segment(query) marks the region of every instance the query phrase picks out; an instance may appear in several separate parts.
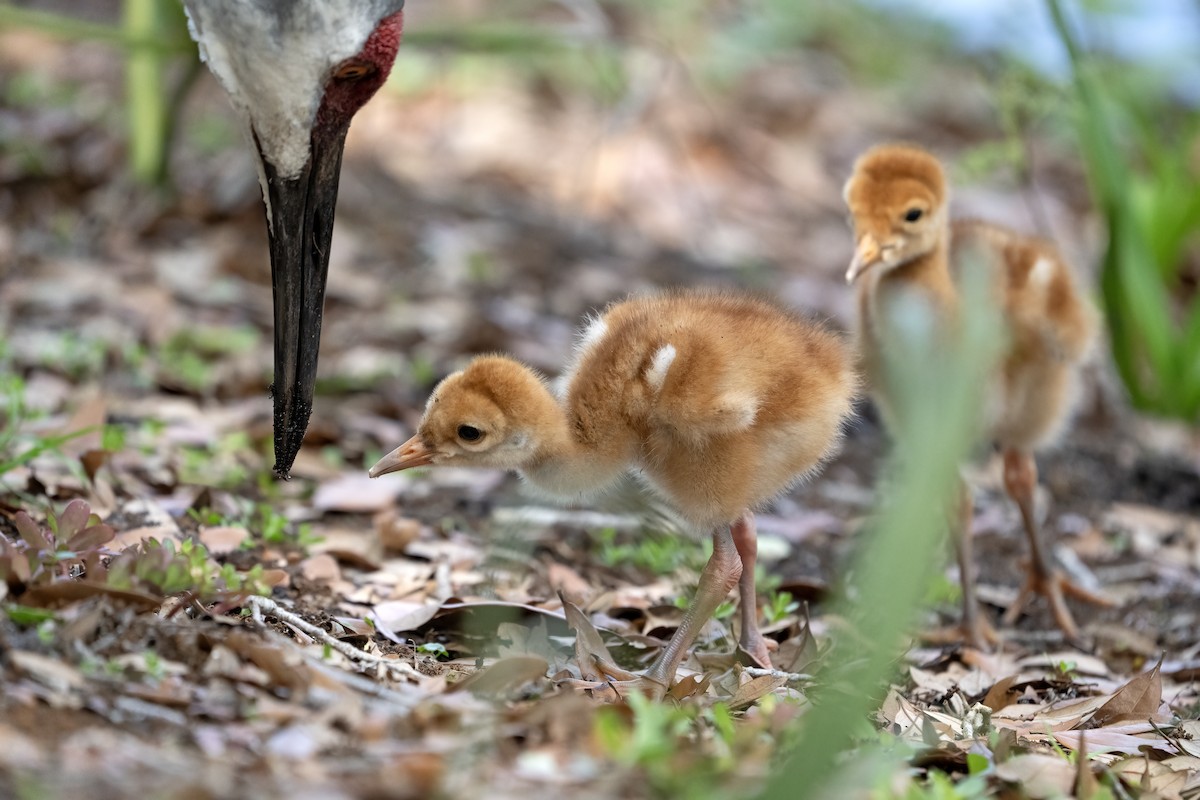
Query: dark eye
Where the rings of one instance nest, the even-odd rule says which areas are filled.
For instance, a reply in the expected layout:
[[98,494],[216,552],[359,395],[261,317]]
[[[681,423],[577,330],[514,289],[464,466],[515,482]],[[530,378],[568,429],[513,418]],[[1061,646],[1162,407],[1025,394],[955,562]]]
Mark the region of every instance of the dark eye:
[[345,81],[358,81],[374,73],[375,69],[374,65],[367,62],[355,61],[350,61],[340,65],[334,70],[333,77],[335,79]]
[[458,437],[464,441],[473,442],[478,440],[483,436],[483,432],[474,426],[466,425],[460,425],[457,430]]
[[911,223],[920,220],[924,212],[919,208],[911,208],[904,214],[904,220]]

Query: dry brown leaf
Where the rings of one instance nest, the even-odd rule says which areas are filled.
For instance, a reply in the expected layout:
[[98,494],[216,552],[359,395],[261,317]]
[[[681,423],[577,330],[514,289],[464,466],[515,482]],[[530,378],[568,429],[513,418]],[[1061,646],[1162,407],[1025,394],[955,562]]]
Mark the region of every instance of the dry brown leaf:
[[260,638],[244,630],[234,630],[225,641],[227,647],[268,674],[273,686],[279,686],[293,691],[306,689],[311,682],[311,677],[299,653],[294,650],[286,650],[272,643],[265,642]]
[[1183,797],[1182,792],[1186,789],[1191,790],[1199,783],[1200,769],[1200,759],[1190,756],[1178,756],[1160,761],[1154,761],[1144,756],[1121,760],[1112,765],[1109,769],[1124,779],[1138,786],[1143,793],[1155,792],[1155,796],[1167,800]]
[[248,530],[242,527],[224,526],[216,527],[201,527],[198,533],[199,538],[211,555],[218,555],[227,554],[236,550],[248,539],[250,535]]
[[301,574],[307,579],[315,582],[330,583],[341,580],[341,571],[335,558],[327,553],[319,553],[319,554],[311,556],[300,563]]
[[751,705],[762,697],[785,685],[787,681],[787,676],[783,674],[772,674],[753,678],[739,685],[735,693],[728,702],[730,709],[737,709]]
[[1145,747],[1171,753],[1176,752],[1173,746],[1161,737],[1151,736],[1140,736],[1122,732],[1116,732],[1108,728],[1100,728],[1075,731],[1056,731],[1052,737],[1061,744],[1074,750],[1080,750],[1084,741],[1092,752],[1114,753],[1120,755],[1138,755]]
[[1062,757],[1031,753],[1019,755],[996,766],[996,774],[999,779],[1011,783],[1017,784],[1025,795],[1036,800],[1069,796],[1075,780],[1074,768]]
[[1151,670],[1136,676],[1115,692],[1109,700],[1093,714],[1089,722],[1089,727],[1099,727],[1127,720],[1145,720],[1156,715],[1162,703],[1161,660]]
[[284,570],[275,568],[264,570],[262,574],[262,581],[269,587],[290,587],[290,574]]
[[58,433],[64,435],[89,430],[86,434],[70,439],[62,445],[62,450],[70,455],[80,456],[88,451],[100,449],[103,427],[107,418],[108,401],[101,390],[94,388],[83,392],[85,397],[76,407],[68,421]]
[[1017,679],[1018,675],[1011,675],[998,681],[989,689],[982,702],[986,706],[994,712],[1002,709],[1014,702],[1019,693],[1011,688]]
[[666,698],[676,701],[680,701],[704,694],[707,690],[711,681],[711,676],[686,675],[675,682],[667,692]]
[[513,655],[498,660],[486,668],[451,686],[447,691],[452,692],[467,690],[476,695],[491,695],[504,693],[531,681],[545,677],[548,665],[546,660],[537,656],[525,655]]
[[406,550],[408,546],[420,536],[422,527],[420,521],[415,519],[401,516],[392,508],[386,508],[375,514],[373,520],[374,530],[378,539],[384,550],[389,550],[402,553]]
[[89,598],[101,595],[127,603],[139,610],[148,611],[160,608],[164,598],[135,590],[119,589],[108,585],[81,580],[58,582],[32,587],[21,596],[21,601],[30,605],[48,607]]
[[550,585],[555,591],[575,604],[586,604],[588,598],[592,593],[591,584],[587,581],[575,570],[568,566],[555,561],[547,563],[547,578]]
[[911,730],[917,725],[917,730],[924,717],[918,708],[893,687],[889,692],[879,712],[883,722],[897,734],[903,734]]
[[574,630],[576,635],[575,646],[576,660],[582,676],[585,680],[603,680],[607,677],[629,680],[635,678],[633,674],[616,665],[598,632],[589,619],[575,605],[560,597],[568,625]]
[[79,670],[58,658],[22,650],[14,650],[9,652],[7,657],[12,666],[47,688],[59,694],[64,694],[85,689],[88,682]]
[[380,570],[383,554],[382,547],[377,537],[372,536],[366,531],[358,528],[336,527],[319,524],[314,526],[313,533],[321,540],[310,548],[311,554],[327,553],[342,563],[369,571]]
[[345,474],[319,485],[312,500],[313,507],[320,511],[334,511],[356,513],[373,513],[392,506],[401,489],[401,484],[393,480],[373,480],[365,473],[354,472]]

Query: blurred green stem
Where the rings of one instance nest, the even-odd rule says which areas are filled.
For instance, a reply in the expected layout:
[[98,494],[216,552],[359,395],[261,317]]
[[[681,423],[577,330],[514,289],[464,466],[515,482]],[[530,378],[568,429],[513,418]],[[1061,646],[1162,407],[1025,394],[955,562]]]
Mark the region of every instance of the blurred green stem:
[[[166,159],[167,105],[163,82],[164,57],[159,53],[146,48],[133,48],[127,51],[126,85],[129,137],[129,164],[135,179],[144,184],[159,185],[166,179]],[[161,29],[161,0],[123,0],[123,25],[129,39],[156,39]]]
[[93,23],[75,19],[58,13],[38,11],[0,3],[0,30],[8,28],[23,28],[37,31],[63,39],[95,41],[114,45],[127,50],[150,50],[163,54],[182,54],[195,52],[189,40],[163,40],[152,35],[144,36],[133,35],[127,30],[102,23]]
[[[775,771],[762,797],[766,800],[802,800],[806,798],[841,796],[829,786],[834,780],[863,782],[864,774],[850,777],[838,758],[855,746],[854,738],[873,709],[879,706],[889,670],[906,648],[909,632],[930,580],[944,561],[942,545],[951,518],[958,484],[958,469],[977,433],[982,388],[1003,339],[995,310],[986,299],[987,270],[965,269],[963,328],[953,336],[941,335],[921,323],[929,320],[929,309],[919,304],[892,309],[888,314],[890,350],[888,383],[896,417],[895,445],[882,486],[888,487],[851,571],[857,596],[840,598],[835,615],[849,620],[853,644],[842,641],[817,677],[811,710],[799,720],[800,734],[792,758]],[[869,761],[858,753],[857,762]]]

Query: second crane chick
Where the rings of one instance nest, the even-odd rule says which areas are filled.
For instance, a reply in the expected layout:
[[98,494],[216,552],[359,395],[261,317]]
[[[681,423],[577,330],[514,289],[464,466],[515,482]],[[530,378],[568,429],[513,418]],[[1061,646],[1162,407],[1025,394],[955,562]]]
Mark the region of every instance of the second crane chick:
[[632,469],[698,531],[712,535],[713,553],[701,576],[695,598],[665,649],[637,682],[646,693],[662,697],[697,634],[734,586],[740,587],[741,647],[763,666],[770,666],[767,645],[758,628],[754,578],[756,539],[752,510],[810,473],[835,449],[858,385],[849,348],[837,334],[769,302],[741,294],[690,291],[626,300],[612,306],[583,330],[574,361],[554,390],[528,366],[503,356],[482,356],[443,380],[433,392],[415,436],[374,465],[371,476],[423,465],[479,466],[516,470],[535,488],[564,499],[578,499],[604,490]]
[[[968,221],[951,223],[948,218],[948,190],[941,165],[931,153],[908,145],[881,145],[860,156],[843,191],[855,229],[856,249],[846,279],[858,289],[860,347],[866,372],[887,417],[888,398],[882,370],[887,358],[887,335],[879,325],[883,306],[902,294],[922,296],[942,336],[952,336],[959,308],[958,280],[962,270],[976,264],[991,268],[992,292],[989,299],[997,305],[1005,324],[1008,345],[991,379],[985,412],[986,435],[1003,451],[1005,489],[1018,505],[1032,553],[1027,582],[1005,620],[1012,623],[1034,593],[1047,598],[1059,628],[1074,641],[1079,631],[1063,598],[1064,593],[1103,605],[1107,600],[1069,582],[1054,568],[1040,538],[1033,508],[1037,474],[1033,452],[1056,436],[1071,411],[1079,368],[1097,333],[1096,310],[1077,287],[1070,269],[1052,245],[987,223]],[[964,486],[958,539],[963,585],[964,627],[971,643],[978,646],[993,635],[976,613],[969,561],[970,497]]]

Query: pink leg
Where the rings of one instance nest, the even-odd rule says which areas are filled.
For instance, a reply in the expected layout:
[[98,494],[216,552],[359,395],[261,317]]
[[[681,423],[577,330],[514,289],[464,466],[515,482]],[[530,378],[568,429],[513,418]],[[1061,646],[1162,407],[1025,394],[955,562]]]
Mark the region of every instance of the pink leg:
[[722,528],[713,534],[713,552],[700,577],[695,598],[687,610],[679,627],[659,656],[642,677],[667,689],[671,686],[678,668],[691,644],[742,575],[742,564],[729,529]]
[[1031,454],[1011,449],[1004,452],[1004,481],[1007,492],[1018,505],[1032,554],[1026,580],[1017,599],[1005,614],[1005,624],[1014,624],[1034,594],[1040,594],[1049,602],[1057,625],[1071,642],[1079,641],[1079,632],[1064,598],[1064,593],[1083,601],[1102,606],[1111,606],[1113,602],[1067,580],[1052,564],[1048,553],[1044,550],[1034,514],[1034,492],[1037,482],[1036,462]]
[[767,644],[759,629],[755,575],[757,548],[756,529],[753,514],[747,511],[731,525],[732,537],[741,561],[741,575],[739,581],[740,611],[741,630],[739,642],[740,647],[761,666],[768,669],[772,667]]
[[974,575],[972,537],[973,500],[969,486],[960,479],[958,504],[954,530],[952,534],[959,566],[962,598],[962,630],[966,643],[977,649],[988,649],[989,645],[996,643],[998,638],[987,618],[981,614],[978,604]]

